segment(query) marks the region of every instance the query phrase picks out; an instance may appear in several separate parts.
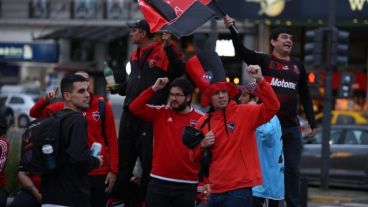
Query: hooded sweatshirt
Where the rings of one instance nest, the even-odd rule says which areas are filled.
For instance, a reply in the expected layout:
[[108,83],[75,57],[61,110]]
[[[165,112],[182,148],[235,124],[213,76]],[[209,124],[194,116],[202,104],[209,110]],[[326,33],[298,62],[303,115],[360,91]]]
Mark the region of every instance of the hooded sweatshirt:
[[[262,184],[262,177],[256,142],[256,128],[270,120],[278,111],[280,106],[279,102],[269,83],[262,81],[257,85],[260,97],[264,102],[258,105],[239,105],[231,100],[224,110],[215,111],[202,117],[197,123],[196,128],[201,130],[205,136],[209,131],[209,127],[215,136],[215,144],[211,147],[212,159],[209,172],[209,183],[211,183],[211,189],[213,193],[221,193],[238,189],[251,187]],[[190,152],[190,156],[193,161],[198,162],[202,159],[203,150],[199,144]],[[210,120],[201,128],[202,124],[208,117],[210,115]]]

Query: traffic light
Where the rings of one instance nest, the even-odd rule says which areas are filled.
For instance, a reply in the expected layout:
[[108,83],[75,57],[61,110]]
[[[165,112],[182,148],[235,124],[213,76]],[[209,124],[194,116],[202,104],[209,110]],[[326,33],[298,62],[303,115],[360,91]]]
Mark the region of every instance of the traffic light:
[[353,88],[352,88],[354,81],[354,76],[352,74],[348,73],[344,73],[341,75],[340,84],[339,92],[338,94],[340,98],[351,98],[353,94]]
[[313,72],[309,72],[307,75],[307,79],[309,88],[310,89],[310,93],[314,99],[315,98],[316,98],[320,96],[319,90],[318,75],[317,73]]
[[336,29],[334,31],[333,29],[332,48],[332,53],[331,55],[332,65],[347,65],[348,61],[349,37],[349,32],[343,31]]
[[314,65],[319,66],[323,65],[324,62],[323,57],[323,43],[324,31],[321,29],[314,29],[316,30],[307,31],[305,35],[306,35],[306,45],[305,43],[304,48],[305,54],[304,61],[306,65]]
[[312,72],[308,74],[308,80],[309,84],[316,84],[316,74],[313,72]]

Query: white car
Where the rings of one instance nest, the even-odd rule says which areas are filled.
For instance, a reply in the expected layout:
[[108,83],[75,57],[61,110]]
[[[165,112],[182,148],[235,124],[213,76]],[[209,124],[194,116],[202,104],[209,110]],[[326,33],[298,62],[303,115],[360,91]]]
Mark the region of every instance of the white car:
[[39,98],[39,96],[19,93],[15,94],[11,93],[7,94],[1,94],[0,97],[0,102],[5,104],[3,105],[11,109],[14,115],[14,117],[19,128],[23,128],[28,126],[32,119],[33,120],[29,115],[29,111],[37,101]]

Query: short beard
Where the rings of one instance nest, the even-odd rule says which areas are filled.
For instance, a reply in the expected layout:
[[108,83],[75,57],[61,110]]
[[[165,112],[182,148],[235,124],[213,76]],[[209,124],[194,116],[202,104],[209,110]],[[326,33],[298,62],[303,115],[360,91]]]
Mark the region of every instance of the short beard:
[[181,112],[185,110],[188,105],[187,103],[182,103],[184,104],[180,104],[176,107],[175,108],[171,106],[171,103],[170,105],[173,110],[177,112]]

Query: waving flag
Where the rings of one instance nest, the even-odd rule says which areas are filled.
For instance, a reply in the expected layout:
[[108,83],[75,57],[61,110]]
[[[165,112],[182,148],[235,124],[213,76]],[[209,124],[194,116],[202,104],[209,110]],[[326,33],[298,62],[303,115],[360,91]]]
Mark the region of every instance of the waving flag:
[[206,50],[197,51],[197,54],[191,58],[186,62],[186,72],[190,78],[201,91],[207,88],[209,84],[218,82],[222,82],[226,81],[226,77],[223,65],[221,60],[217,53],[213,51]]
[[151,32],[156,32],[160,30],[168,30],[174,35],[178,37],[191,35],[193,32],[210,19],[216,16],[216,12],[208,6],[212,0],[138,0],[138,4],[143,15],[150,26]]

